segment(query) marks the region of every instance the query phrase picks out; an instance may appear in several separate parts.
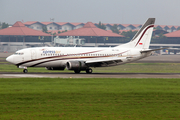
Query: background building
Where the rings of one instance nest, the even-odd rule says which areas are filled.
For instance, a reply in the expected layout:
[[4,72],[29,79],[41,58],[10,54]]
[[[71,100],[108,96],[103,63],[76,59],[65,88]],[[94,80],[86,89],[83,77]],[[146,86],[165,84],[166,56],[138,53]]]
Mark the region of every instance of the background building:
[[[25,22],[24,25],[30,28],[38,30],[42,30],[42,27],[45,26],[47,27],[47,30],[72,30],[77,29],[83,27],[85,23],[78,23],[62,22],[44,22],[32,21],[28,21],[30,22]],[[136,30],[140,29],[142,25],[140,24],[118,24],[120,23],[116,24],[117,25],[119,30]],[[155,25],[155,29],[162,30],[169,32],[171,32],[176,31],[180,29],[180,26],[164,25]],[[114,24],[104,23],[102,23],[106,26],[106,30],[111,30],[111,28],[112,28]],[[94,25],[98,26],[98,23],[94,23]]]

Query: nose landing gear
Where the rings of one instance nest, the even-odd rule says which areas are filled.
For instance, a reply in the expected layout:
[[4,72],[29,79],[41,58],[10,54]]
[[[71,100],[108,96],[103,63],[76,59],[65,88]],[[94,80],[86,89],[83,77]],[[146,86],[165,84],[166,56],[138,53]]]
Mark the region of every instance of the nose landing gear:
[[18,66],[16,67],[24,69],[23,72],[24,73],[28,73],[27,67],[23,66]]

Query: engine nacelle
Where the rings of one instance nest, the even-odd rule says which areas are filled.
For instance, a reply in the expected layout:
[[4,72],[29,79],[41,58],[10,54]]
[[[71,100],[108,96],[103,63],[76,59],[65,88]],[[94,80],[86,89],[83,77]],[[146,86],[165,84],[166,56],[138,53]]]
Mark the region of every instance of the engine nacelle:
[[46,67],[47,70],[64,70],[66,68],[64,67]]
[[70,70],[86,70],[88,68],[84,61],[70,61],[68,62],[67,63],[67,69]]

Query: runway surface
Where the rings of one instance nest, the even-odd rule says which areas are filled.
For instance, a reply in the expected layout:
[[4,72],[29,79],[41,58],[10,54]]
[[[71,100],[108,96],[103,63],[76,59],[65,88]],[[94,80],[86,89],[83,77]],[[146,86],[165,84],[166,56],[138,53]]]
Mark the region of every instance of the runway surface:
[[83,74],[67,73],[30,73],[26,74],[22,73],[0,73],[0,78],[26,78],[24,77],[33,78],[180,78],[180,73],[97,73],[89,74],[81,73]]

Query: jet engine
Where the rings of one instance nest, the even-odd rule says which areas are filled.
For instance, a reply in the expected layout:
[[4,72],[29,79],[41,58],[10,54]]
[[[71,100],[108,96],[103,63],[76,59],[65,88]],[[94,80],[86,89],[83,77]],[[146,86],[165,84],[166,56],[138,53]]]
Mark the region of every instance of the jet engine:
[[67,62],[67,65],[66,66],[68,70],[81,70],[79,71],[83,70],[86,70],[88,67],[85,63],[84,61],[71,61]]

